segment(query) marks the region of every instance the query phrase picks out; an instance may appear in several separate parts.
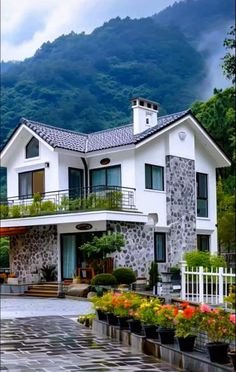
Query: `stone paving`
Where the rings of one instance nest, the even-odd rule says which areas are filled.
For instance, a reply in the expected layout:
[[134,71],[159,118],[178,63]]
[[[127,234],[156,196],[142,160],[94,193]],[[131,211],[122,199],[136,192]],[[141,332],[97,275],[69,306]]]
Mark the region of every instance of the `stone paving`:
[[63,316],[76,316],[86,314],[93,312],[91,302],[87,301],[81,301],[70,299],[48,298],[18,297],[20,296],[9,297],[7,296],[3,297],[2,295],[0,302],[0,309],[1,319],[20,318],[24,317],[45,316],[50,316],[54,315]]
[[111,371],[109,372],[124,371],[137,372],[145,370],[147,372],[160,371],[164,372],[178,371],[163,362],[152,357],[137,353],[133,353],[130,348],[122,345],[107,338],[95,336],[90,329],[86,328],[69,318],[61,316],[47,316],[41,317],[37,317],[6,319],[1,321],[1,371],[20,372],[33,372],[85,371]]

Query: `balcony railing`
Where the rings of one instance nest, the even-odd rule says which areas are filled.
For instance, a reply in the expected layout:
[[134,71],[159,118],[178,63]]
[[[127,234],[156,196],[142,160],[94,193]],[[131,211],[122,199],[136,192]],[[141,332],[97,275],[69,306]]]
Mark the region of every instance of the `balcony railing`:
[[135,189],[131,188],[114,186],[95,186],[87,188],[78,188],[62,190],[50,192],[46,192],[42,194],[37,193],[33,195],[26,195],[18,197],[11,197],[0,201],[0,215],[2,219],[11,218],[18,218],[54,214],[68,213],[99,210],[121,210],[125,211],[136,210],[135,203]]

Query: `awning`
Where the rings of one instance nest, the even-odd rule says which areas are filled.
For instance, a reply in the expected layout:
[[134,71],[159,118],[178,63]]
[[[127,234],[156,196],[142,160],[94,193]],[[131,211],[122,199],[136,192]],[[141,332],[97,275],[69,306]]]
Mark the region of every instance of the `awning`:
[[19,234],[23,234],[27,232],[28,230],[28,228],[24,227],[0,227],[0,237],[13,236]]

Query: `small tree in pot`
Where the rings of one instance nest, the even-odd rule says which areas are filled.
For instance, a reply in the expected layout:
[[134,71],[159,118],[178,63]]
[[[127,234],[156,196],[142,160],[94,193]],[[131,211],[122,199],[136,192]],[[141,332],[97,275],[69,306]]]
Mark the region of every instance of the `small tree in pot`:
[[125,243],[124,238],[122,234],[114,233],[110,235],[104,235],[101,237],[94,236],[91,242],[88,242],[82,245],[80,248],[84,253],[87,259],[100,260],[101,264],[100,268],[97,267],[98,271],[103,272],[104,272],[106,258],[110,256],[112,253],[116,252],[120,252]]

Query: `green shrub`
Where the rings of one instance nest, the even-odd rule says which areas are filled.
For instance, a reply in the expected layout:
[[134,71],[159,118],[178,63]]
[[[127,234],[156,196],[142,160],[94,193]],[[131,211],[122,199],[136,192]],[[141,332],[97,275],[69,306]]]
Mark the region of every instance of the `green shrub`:
[[12,205],[10,208],[10,213],[13,218],[17,218],[21,217],[21,206],[17,205]]
[[61,199],[60,205],[59,206],[59,210],[68,210],[69,208],[69,198],[67,196],[63,196]]
[[158,271],[158,267],[157,263],[153,261],[151,264],[151,266],[149,270],[149,285],[151,289],[158,283],[159,278]]
[[208,252],[199,251],[195,251],[193,252],[189,252],[185,254],[185,259],[188,267],[193,267],[193,268],[201,266],[208,268],[212,268],[211,267],[215,268],[222,267],[226,267],[226,262],[224,258],[220,256],[214,255],[212,255]]
[[49,213],[53,212],[52,213],[56,211],[56,206],[52,201],[48,200],[46,201],[45,201],[41,203],[41,207],[40,208],[41,212],[51,212]]
[[221,267],[225,267],[227,266],[224,257],[218,256],[215,254],[210,256],[210,266],[216,268]]
[[10,245],[9,238],[2,237],[1,239],[0,237],[0,267],[6,268],[9,267],[9,247]]
[[104,274],[99,274],[94,277],[91,282],[92,285],[116,285],[117,283],[116,277],[114,275],[106,273],[102,273]]
[[8,217],[9,209],[8,205],[0,205],[0,218],[6,218]]
[[119,268],[113,271],[113,275],[114,275],[119,285],[120,284],[126,284],[128,285],[136,281],[136,276],[133,270],[129,268]]

